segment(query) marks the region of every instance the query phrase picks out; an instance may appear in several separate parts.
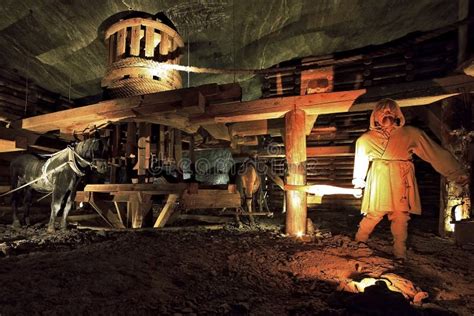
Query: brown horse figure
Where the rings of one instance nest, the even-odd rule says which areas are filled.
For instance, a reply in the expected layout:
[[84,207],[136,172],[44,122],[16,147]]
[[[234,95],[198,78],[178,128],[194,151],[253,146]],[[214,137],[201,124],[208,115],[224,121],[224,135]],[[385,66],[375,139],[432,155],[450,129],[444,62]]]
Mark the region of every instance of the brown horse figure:
[[[253,226],[255,223],[253,216],[251,214],[253,210],[253,198],[255,194],[260,188],[261,184],[261,180],[260,176],[257,171],[256,161],[249,159],[241,165],[238,171],[236,179],[236,183],[237,189],[242,199],[242,204],[246,206],[246,209],[249,214],[250,224]],[[238,224],[241,225],[241,221],[237,212],[236,219]]]

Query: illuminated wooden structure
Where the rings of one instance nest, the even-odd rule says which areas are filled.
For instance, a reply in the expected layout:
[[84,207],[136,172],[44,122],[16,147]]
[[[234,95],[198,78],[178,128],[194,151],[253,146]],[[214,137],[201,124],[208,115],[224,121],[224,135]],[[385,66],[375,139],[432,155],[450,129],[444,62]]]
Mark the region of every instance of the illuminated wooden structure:
[[179,64],[184,44],[179,34],[170,26],[154,18],[135,17],[122,20],[115,23],[108,28],[105,33],[105,42],[108,49],[108,58],[107,71],[102,81],[102,86],[107,90],[109,95],[114,98],[146,94],[162,91],[178,89],[182,87],[181,77],[178,71],[161,69],[159,63]]

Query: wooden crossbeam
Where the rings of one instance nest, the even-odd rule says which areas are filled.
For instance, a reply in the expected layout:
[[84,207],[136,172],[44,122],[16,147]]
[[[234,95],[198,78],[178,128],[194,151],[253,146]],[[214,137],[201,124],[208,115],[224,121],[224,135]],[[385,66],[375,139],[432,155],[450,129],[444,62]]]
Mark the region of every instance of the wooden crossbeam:
[[24,137],[18,136],[13,139],[14,140],[6,139],[0,139],[0,152],[2,152],[23,151],[27,149],[28,142],[26,138]]
[[[354,156],[354,150],[352,146],[342,145],[344,146],[327,146],[307,147],[306,151],[307,157],[333,157],[350,156]],[[283,146],[280,153],[259,152],[257,156],[264,158],[273,158],[284,157],[285,150]]]
[[[362,95],[349,109],[350,112],[369,110],[373,109],[374,105],[382,98],[391,98],[397,101],[402,107],[413,106],[419,106],[428,104],[457,95],[462,91],[467,92],[474,91],[474,78],[462,74],[453,76],[423,81],[386,85],[379,87],[372,87],[367,90],[366,94]],[[281,134],[281,128],[283,128],[283,120],[277,119],[275,120],[249,120],[232,124],[230,128],[232,136],[269,135],[276,136]],[[311,125],[308,121],[307,125]]]
[[457,75],[452,76],[422,81],[385,85],[368,89],[366,94],[361,97],[348,111],[357,111],[372,110],[377,101],[383,98],[393,98],[402,107],[413,106],[417,106],[429,104],[457,95],[461,93],[474,91],[474,78],[464,75]]
[[160,228],[164,227],[166,223],[169,219],[174,211],[176,207],[176,203],[179,196],[179,195],[174,194],[170,194],[168,197],[167,201],[160,213],[154,224],[154,228]]
[[128,191],[154,192],[153,194],[159,194],[159,192],[163,192],[163,194],[177,193],[181,193],[186,188],[187,184],[183,183],[173,184],[162,184],[140,183],[135,184],[89,184],[85,186],[84,191],[87,192],[103,192]]
[[282,118],[288,112],[296,108],[303,110],[309,115],[315,115],[329,113],[346,112],[360,95],[364,94],[366,90],[358,90],[318,94],[263,99],[241,102],[207,106],[205,114],[191,117],[190,122],[200,125],[214,124],[217,122],[226,123],[252,121],[266,119]]
[[60,130],[66,133],[72,133],[73,130],[80,130],[92,125],[98,125],[105,122],[114,122],[124,120],[130,120],[147,121],[147,117],[152,121],[161,117],[165,119],[167,114],[180,113],[180,116],[186,119],[186,115],[193,113],[202,113],[204,110],[205,99],[197,87],[196,88],[181,89],[119,99],[105,101],[95,104],[23,119],[20,124],[21,128],[40,133],[44,133],[53,130]]

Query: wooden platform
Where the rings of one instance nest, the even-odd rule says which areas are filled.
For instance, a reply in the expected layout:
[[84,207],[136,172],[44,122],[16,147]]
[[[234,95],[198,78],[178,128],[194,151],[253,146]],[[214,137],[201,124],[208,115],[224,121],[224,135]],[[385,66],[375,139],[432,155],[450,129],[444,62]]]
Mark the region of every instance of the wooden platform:
[[233,189],[199,189],[197,184],[191,184],[180,183],[176,184],[94,184],[86,185],[83,191],[77,192],[75,201],[89,203],[103,220],[110,226],[114,228],[125,228],[129,226],[133,228],[141,228],[144,223],[144,219],[151,210],[154,196],[165,196],[166,202],[161,210],[159,215],[154,224],[155,228],[163,227],[170,218],[178,206],[185,209],[213,209],[232,208],[236,209],[241,207],[241,201],[240,194]]

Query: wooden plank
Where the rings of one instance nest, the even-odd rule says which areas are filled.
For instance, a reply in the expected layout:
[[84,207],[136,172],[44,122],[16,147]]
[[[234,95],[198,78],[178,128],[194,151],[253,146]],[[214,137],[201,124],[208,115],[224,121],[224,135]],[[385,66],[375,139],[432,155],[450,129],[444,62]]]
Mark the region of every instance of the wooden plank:
[[0,153],[2,152],[6,152],[23,151],[27,149],[28,145],[28,141],[26,137],[18,136],[16,136],[14,140],[4,139],[0,139]]
[[168,35],[168,34],[161,32],[161,40],[159,46],[159,51],[160,55],[165,56],[167,56],[169,52],[170,39]]
[[395,100],[401,107],[410,106],[417,106],[429,104],[454,96],[459,95],[459,91],[468,92],[474,91],[474,78],[466,75],[456,75],[429,80],[405,83],[385,85],[368,89],[366,94],[360,98],[349,110],[350,112],[369,110],[373,109],[374,105],[382,98],[390,98]]
[[354,148],[351,146],[321,146],[317,147],[308,147],[306,151],[308,157],[313,157],[332,156],[330,157],[339,156],[353,156],[354,154]]
[[126,147],[125,154],[127,158],[131,156],[131,155],[135,155],[137,142],[136,139],[136,123],[134,122],[131,122],[127,123]]
[[229,217],[215,216],[201,215],[185,214],[181,214],[179,217],[180,220],[192,220],[205,222],[210,223],[229,223],[234,221],[234,218]]
[[149,191],[158,192],[179,193],[186,189],[187,184],[183,183],[171,184],[163,184],[141,183],[132,184],[89,184],[85,186],[84,191],[87,192],[102,192],[107,193],[119,191],[142,191],[145,193]]
[[215,105],[211,105],[207,107],[205,115],[191,117],[191,122],[204,125],[217,122],[226,123],[252,121],[266,119],[273,119],[283,117],[289,111],[296,108],[303,110],[309,115],[315,115],[329,113],[346,112],[352,105],[356,98],[365,93],[366,89],[358,90],[297,96],[262,99],[244,102]]
[[221,140],[231,141],[231,137],[230,136],[228,127],[223,123],[215,123],[217,124],[212,124],[206,125],[203,127],[212,137],[216,139]]
[[115,61],[116,45],[116,36],[114,33],[114,35],[109,37],[108,40],[108,60],[109,64],[113,63]]
[[305,131],[306,135],[310,135],[317,119],[318,115],[308,115],[306,116],[305,127]]
[[88,202],[101,217],[106,223],[112,227],[119,228],[126,228],[123,224],[117,216],[117,215],[112,212],[108,204],[102,201],[97,199],[94,193],[90,193],[90,198]]
[[141,228],[143,225],[143,221],[148,212],[151,210],[152,204],[150,195],[143,195],[139,192],[135,192],[137,193],[131,196],[130,195],[130,200],[127,204],[127,223],[129,219],[131,219],[132,228]]
[[230,125],[229,129],[232,136],[241,136],[243,137],[248,136],[269,135],[276,136],[280,136],[282,128],[284,128],[284,119],[274,119],[272,120],[263,120],[234,123]]
[[160,123],[159,138],[159,142],[160,140],[159,147],[158,156],[160,160],[166,159],[165,158],[165,143],[166,145],[165,138],[165,126],[161,124]]
[[127,19],[116,23],[106,30],[105,36],[106,40],[110,36],[115,33],[119,30],[126,27],[135,26],[150,26],[157,30],[158,30],[162,33],[165,33],[172,37],[177,42],[180,47],[184,47],[184,43],[179,35],[175,30],[168,26],[158,21],[142,18],[135,18],[131,19]]
[[151,126],[149,123],[139,123],[139,132],[138,147],[137,168],[138,172],[137,173],[139,176],[146,175],[146,172],[149,167],[150,155],[150,148]]
[[147,26],[146,28],[145,35],[145,57],[153,57],[154,55],[154,38],[155,28],[151,26]]
[[226,190],[211,190],[201,189],[195,194],[190,194],[186,192],[183,194],[181,199],[183,207],[187,209],[202,209],[225,208],[237,208],[241,206],[241,199],[239,193],[230,193]]
[[126,30],[125,28],[120,30],[117,33],[117,40],[116,57],[120,59],[121,58],[123,58],[124,53],[125,55],[126,45]]
[[67,220],[69,223],[74,222],[78,222],[83,221],[92,220],[96,219],[101,218],[100,215],[96,214],[85,214],[81,215],[68,215]]
[[165,226],[168,220],[174,211],[176,207],[176,202],[179,196],[180,195],[174,194],[170,194],[165,205],[159,215],[154,225],[154,228],[161,228]]
[[183,179],[183,172],[182,168],[183,164],[183,160],[182,141],[182,134],[180,130],[176,129],[174,130],[175,134],[174,141],[175,139],[174,152],[174,158],[176,162],[176,167],[178,174],[178,181],[182,181]]
[[132,26],[131,31],[130,51],[130,55],[133,56],[139,56],[140,52],[140,37],[141,27],[138,25],[134,25],[136,26]]

